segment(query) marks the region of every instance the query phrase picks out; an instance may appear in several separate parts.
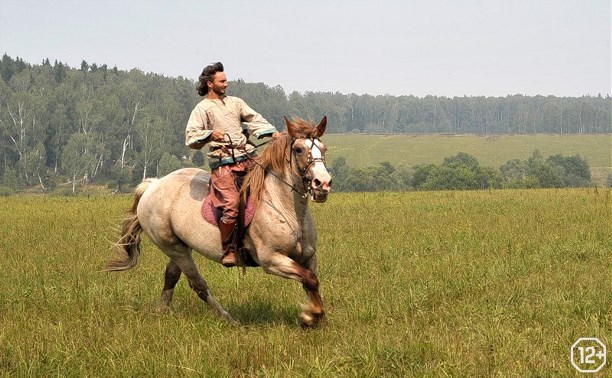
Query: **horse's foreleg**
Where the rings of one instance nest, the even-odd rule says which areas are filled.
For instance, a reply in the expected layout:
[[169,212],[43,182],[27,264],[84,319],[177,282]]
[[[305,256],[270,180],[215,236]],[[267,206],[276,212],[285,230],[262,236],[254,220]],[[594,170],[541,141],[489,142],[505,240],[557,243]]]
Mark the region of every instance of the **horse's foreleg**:
[[316,256],[313,256],[305,265],[307,270],[310,271],[316,282],[316,287],[313,289],[305,284],[303,286],[308,296],[309,300],[308,304],[302,307],[303,311],[301,316],[302,318],[303,326],[311,326],[319,322],[324,317],[323,304],[318,289],[318,279],[316,275],[317,269]]
[[159,308],[162,311],[167,309],[172,301],[173,293],[175,287],[180,278],[181,274],[181,270],[172,259],[167,264],[164,276],[164,287],[162,292],[161,297]]
[[233,323],[236,323],[229,313],[214,299],[206,282],[198,271],[191,254],[187,256],[183,256],[179,258],[173,258],[176,264],[185,275],[188,278],[190,287],[195,291],[199,298],[206,302],[210,306],[217,311],[220,316]]
[[[263,265],[264,270],[268,273],[287,278],[293,279],[301,282],[303,287],[307,294],[308,298],[308,303],[302,306],[302,312],[300,316],[303,327],[310,327],[316,325],[324,316],[323,304],[319,292],[319,282],[317,276],[313,270],[304,267],[285,255],[279,254],[275,254],[268,262]],[[310,266],[316,270],[316,262],[315,266]]]

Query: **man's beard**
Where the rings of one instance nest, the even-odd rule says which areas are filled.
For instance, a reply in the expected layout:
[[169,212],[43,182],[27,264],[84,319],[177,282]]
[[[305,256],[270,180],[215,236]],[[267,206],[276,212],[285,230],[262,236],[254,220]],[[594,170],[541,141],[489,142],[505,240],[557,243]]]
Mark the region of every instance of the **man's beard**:
[[224,96],[225,94],[225,89],[219,86],[213,85],[212,89],[214,93],[218,96]]

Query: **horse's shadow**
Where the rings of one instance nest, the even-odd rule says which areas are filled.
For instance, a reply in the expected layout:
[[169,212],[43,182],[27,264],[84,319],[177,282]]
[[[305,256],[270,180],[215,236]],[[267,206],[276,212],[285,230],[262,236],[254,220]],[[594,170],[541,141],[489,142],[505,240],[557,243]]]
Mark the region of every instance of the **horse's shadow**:
[[[279,307],[271,303],[263,301],[253,301],[251,302],[238,302],[226,303],[224,307],[228,311],[239,326],[254,326],[277,325],[284,325],[290,328],[300,327],[299,319],[299,308],[287,305]],[[197,319],[202,316],[201,311],[205,312],[207,317],[209,316],[214,318],[217,315],[213,309],[206,307],[193,306],[185,308],[161,308],[158,303],[154,305],[155,310],[159,315],[176,317]],[[223,320],[219,317],[219,321]]]
[[265,325],[282,324],[291,327],[299,327],[298,318],[299,313],[298,309],[291,306],[284,306],[280,307],[274,306],[271,303],[259,301],[254,301],[246,303],[234,303],[226,305],[226,309],[240,325]]

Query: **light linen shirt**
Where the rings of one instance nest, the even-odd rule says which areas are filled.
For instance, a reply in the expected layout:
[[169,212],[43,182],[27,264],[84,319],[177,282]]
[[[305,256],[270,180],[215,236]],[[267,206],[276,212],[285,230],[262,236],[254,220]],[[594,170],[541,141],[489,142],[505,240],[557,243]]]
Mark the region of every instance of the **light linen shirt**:
[[[209,164],[213,170],[220,165],[234,162],[233,158],[237,160],[243,160],[247,154],[255,154],[255,148],[247,142],[247,137],[243,133],[243,123],[250,134],[258,138],[277,132],[277,129],[262,116],[251,108],[239,97],[225,96],[223,100],[206,98],[197,104],[191,113],[186,129],[186,136],[185,143],[188,147],[198,149],[207,144],[209,148]],[[221,130],[226,134],[224,142],[212,141],[210,136],[214,130]],[[239,145],[244,148],[236,149]],[[233,156],[231,152],[233,147]]]

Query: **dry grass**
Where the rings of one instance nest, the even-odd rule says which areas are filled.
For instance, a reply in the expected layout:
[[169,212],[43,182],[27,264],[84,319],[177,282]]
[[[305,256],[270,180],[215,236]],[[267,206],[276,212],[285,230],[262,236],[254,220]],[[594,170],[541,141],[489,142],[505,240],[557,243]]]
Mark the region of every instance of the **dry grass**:
[[[274,377],[301,376],[331,377],[428,376],[570,376],[575,373],[569,361],[569,348],[578,337],[598,337],[610,347],[612,343],[612,240],[610,191],[601,189],[410,193],[334,194],[326,204],[312,206],[319,229],[320,278],[328,319],[320,328],[304,331],[297,325],[298,303],[305,300],[300,285],[250,269],[244,277],[236,269],[229,270],[199,258],[198,262],[218,300],[243,324],[235,328],[221,321],[191,291],[183,278],[178,285],[171,313],[156,313],[156,304],[161,290],[165,258],[148,240],[144,244],[139,267],[126,273],[100,273],[113,252],[109,249],[116,235],[111,231],[130,204],[131,197],[54,198],[40,197],[0,197],[0,239],[2,243],[0,287],[0,376],[251,376]],[[602,376],[610,373],[609,363]]]

